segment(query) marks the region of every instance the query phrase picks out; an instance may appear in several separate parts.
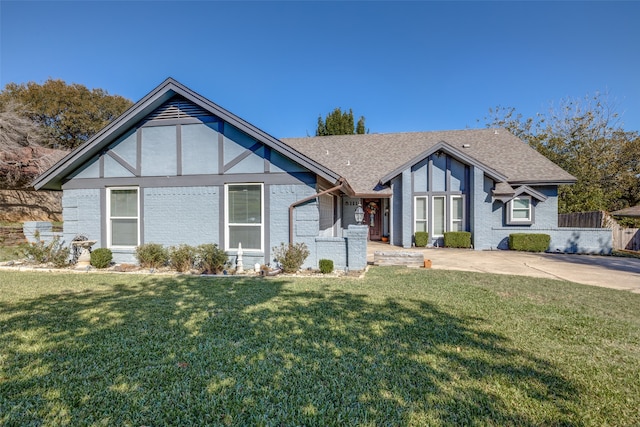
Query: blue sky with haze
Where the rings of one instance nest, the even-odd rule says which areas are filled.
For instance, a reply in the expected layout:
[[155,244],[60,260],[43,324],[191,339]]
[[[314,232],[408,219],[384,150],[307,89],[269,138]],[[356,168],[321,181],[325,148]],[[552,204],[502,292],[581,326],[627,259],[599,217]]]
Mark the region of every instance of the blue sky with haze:
[[41,83],[50,77],[105,90],[137,101],[169,76],[276,137],[313,136],[319,114],[324,115],[336,107],[352,108],[356,116],[364,115],[371,133],[473,128],[483,126],[490,107],[511,106],[527,117],[543,111],[567,97],[578,98],[605,91],[621,115],[625,130],[640,130],[640,2],[328,2],[110,1],[1,1],[0,6],[0,85],[33,81]]

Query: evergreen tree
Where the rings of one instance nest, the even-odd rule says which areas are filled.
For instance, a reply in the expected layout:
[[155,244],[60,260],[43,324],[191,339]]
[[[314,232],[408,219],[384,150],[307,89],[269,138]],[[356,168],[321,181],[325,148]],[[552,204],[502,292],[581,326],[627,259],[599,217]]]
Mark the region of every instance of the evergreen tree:
[[366,133],[365,128],[365,120],[364,116],[361,116],[357,123],[357,127],[354,126],[354,117],[351,109],[347,112],[342,112],[340,108],[335,108],[332,112],[328,114],[324,120],[321,115],[318,118],[316,136],[341,135],[362,134]]

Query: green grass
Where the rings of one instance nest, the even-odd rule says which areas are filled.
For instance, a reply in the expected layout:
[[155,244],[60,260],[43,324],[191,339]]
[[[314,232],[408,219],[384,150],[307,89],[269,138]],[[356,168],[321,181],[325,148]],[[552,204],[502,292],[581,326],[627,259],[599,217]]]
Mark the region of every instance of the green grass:
[[180,425],[367,425],[518,425],[640,425],[640,295],[558,281],[472,273],[373,267],[364,279],[292,278],[253,279],[13,272],[0,271],[0,425],[90,425],[103,426]]
[[0,262],[5,261],[15,260],[21,258],[22,255],[20,253],[21,248],[18,246],[4,246],[0,245]]

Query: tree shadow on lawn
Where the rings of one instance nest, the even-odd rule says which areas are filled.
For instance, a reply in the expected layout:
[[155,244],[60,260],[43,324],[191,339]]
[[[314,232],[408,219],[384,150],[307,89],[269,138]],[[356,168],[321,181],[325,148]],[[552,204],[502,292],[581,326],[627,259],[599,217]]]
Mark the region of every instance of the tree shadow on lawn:
[[136,284],[104,284],[104,291],[68,292],[0,306],[3,320],[0,324],[0,424],[197,425],[372,425],[458,424],[501,425],[579,424],[574,407],[578,390],[549,363],[523,351],[511,348],[508,340],[480,326],[488,320],[455,315],[425,301],[392,299],[374,300],[328,281],[301,281],[245,279],[151,278]]

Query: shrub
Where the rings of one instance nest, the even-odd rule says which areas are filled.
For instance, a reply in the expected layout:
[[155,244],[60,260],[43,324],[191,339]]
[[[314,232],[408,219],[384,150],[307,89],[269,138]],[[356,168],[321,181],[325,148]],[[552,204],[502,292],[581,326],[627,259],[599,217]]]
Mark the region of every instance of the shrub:
[[320,259],[319,262],[319,268],[321,273],[326,274],[333,272],[334,266],[333,260],[327,259]]
[[90,264],[94,267],[99,269],[108,268],[113,258],[112,251],[107,248],[97,248],[91,252],[90,257]]
[[40,239],[40,234],[37,230],[34,234],[35,241],[24,245],[22,249],[23,255],[30,261],[38,264],[51,263],[57,268],[67,267],[69,263],[70,251],[69,247],[64,247],[63,243],[60,241],[60,237],[56,235],[48,242]]
[[223,269],[228,257],[224,250],[218,247],[217,244],[201,244],[196,249],[196,264],[202,273],[209,274],[220,273]]
[[189,245],[184,244],[177,246],[173,246],[169,248],[169,263],[172,268],[179,272],[183,272],[188,271],[195,266],[196,258],[196,248]]
[[136,247],[136,257],[141,267],[146,268],[158,268],[166,265],[169,260],[168,250],[160,244],[152,243],[148,243],[140,246]]
[[460,232],[444,232],[444,246],[452,248],[471,248],[471,232],[458,231]]
[[428,232],[415,232],[414,239],[416,248],[417,247],[426,247],[428,243]]
[[509,248],[512,250],[535,252],[543,252],[548,249],[550,242],[550,235],[545,234],[523,233],[514,233],[509,235]]
[[281,243],[279,247],[273,247],[272,250],[273,251],[275,260],[280,263],[285,273],[294,273],[298,271],[310,253],[305,243],[287,244]]

